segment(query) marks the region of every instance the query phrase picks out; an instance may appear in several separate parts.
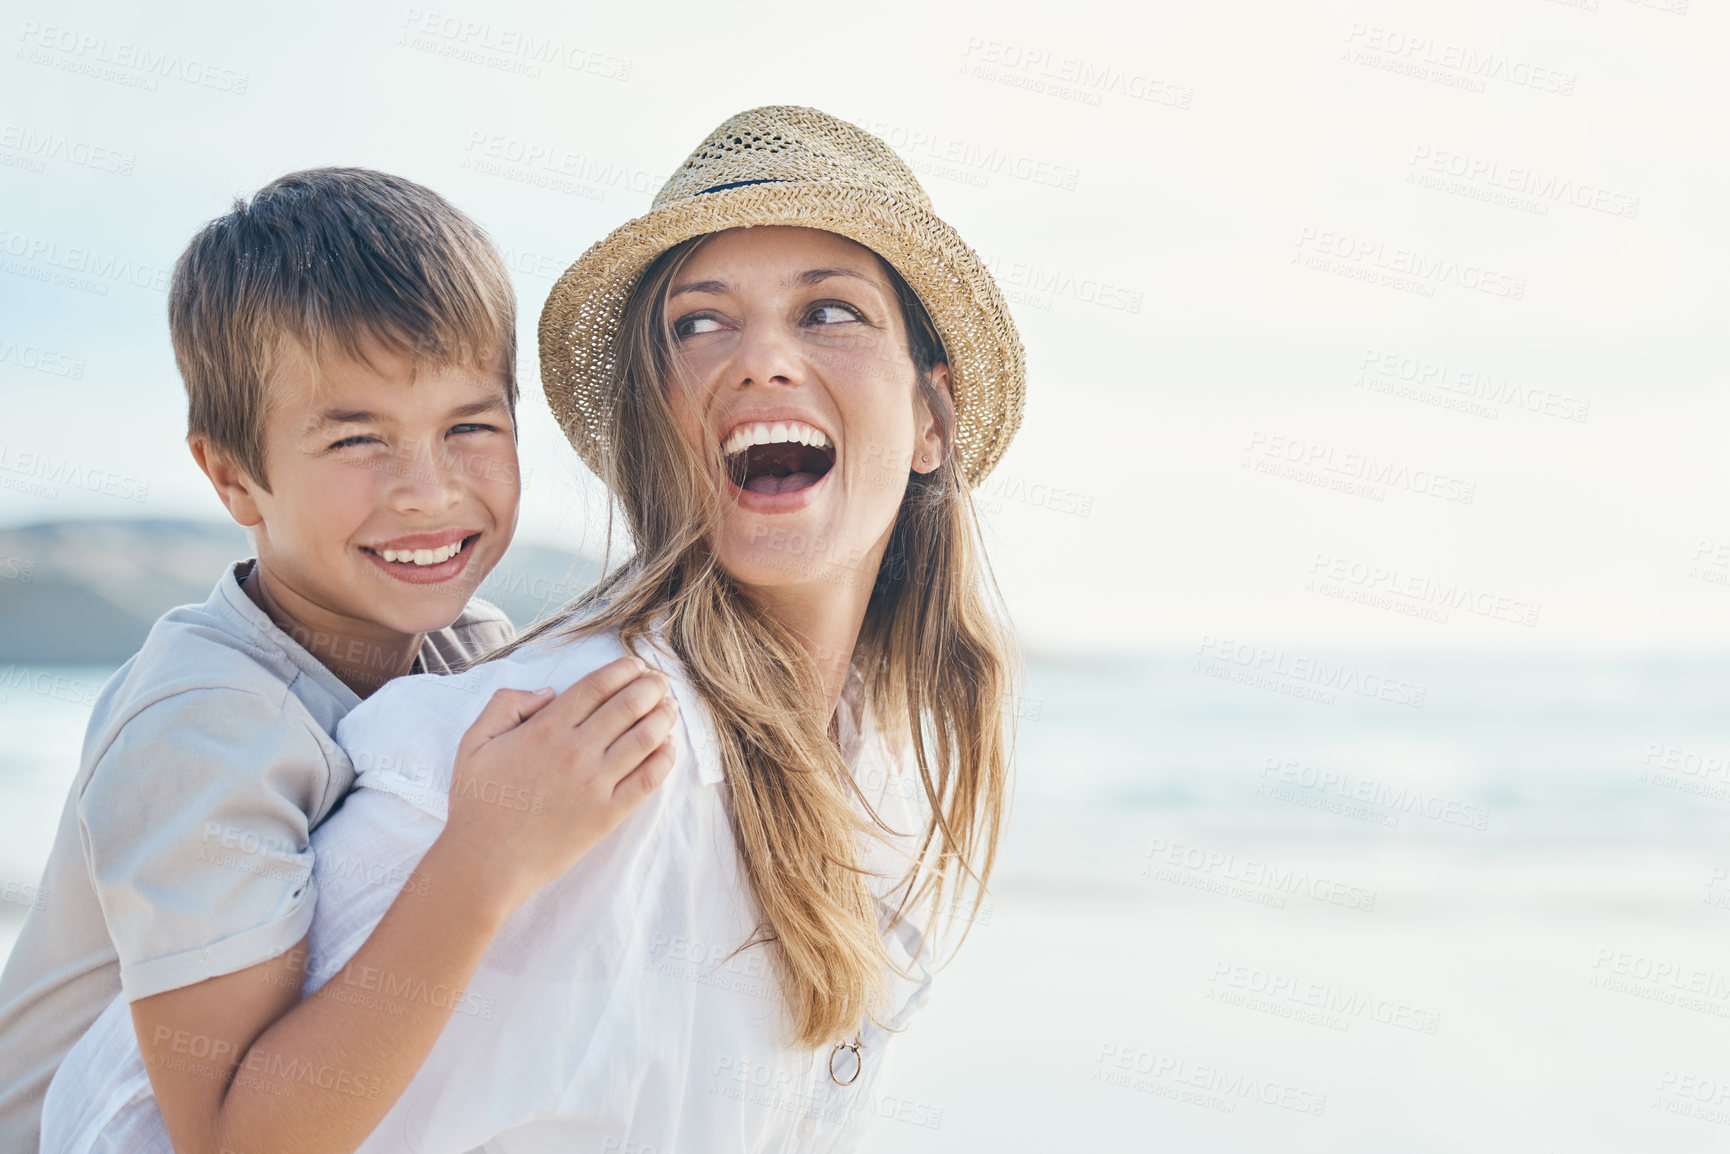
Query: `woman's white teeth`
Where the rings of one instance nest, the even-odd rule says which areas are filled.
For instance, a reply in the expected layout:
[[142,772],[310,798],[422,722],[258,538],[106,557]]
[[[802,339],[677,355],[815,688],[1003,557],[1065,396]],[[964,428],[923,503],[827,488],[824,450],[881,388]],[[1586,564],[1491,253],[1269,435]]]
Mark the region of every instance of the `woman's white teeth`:
[[447,546],[435,549],[395,550],[386,549],[379,551],[381,557],[388,562],[409,563],[419,566],[428,566],[442,563],[454,557],[463,548],[463,541],[458,541]]
[[723,444],[724,455],[731,456],[754,445],[780,443],[798,443],[823,448],[828,447],[829,439],[823,432],[803,422],[783,422],[747,424],[735,429]]

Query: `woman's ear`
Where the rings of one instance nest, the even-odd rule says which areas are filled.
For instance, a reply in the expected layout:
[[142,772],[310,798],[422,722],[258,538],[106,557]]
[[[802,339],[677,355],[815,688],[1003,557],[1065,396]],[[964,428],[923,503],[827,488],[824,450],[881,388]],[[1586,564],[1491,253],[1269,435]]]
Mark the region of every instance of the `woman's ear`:
[[921,395],[916,411],[919,423],[911,468],[916,472],[928,473],[939,467],[943,461],[944,443],[942,432],[954,408],[950,390],[949,366],[945,363],[937,363],[930,372],[931,384],[942,399],[949,412],[944,414],[931,413],[929,405]]
[[261,487],[227,454],[215,446],[202,433],[188,437],[188,446],[197,464],[205,474],[235,522],[243,527],[252,528],[261,523],[262,518],[255,492]]

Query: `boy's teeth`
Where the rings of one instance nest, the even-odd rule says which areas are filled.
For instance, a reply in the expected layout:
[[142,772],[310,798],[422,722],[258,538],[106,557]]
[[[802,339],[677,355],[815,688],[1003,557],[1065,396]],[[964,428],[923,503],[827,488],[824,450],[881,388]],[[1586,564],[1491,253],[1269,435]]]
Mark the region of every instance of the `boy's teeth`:
[[411,563],[420,566],[426,566],[443,563],[453,557],[461,550],[463,543],[459,541],[437,549],[397,550],[384,549],[379,553],[386,562]]

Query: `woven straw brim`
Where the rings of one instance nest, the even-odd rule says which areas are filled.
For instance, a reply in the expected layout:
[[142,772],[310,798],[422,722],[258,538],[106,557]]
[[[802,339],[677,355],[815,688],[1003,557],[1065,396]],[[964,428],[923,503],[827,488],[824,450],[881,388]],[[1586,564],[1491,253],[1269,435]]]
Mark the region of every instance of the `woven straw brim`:
[[605,396],[623,309],[641,274],[658,255],[688,238],[735,228],[771,225],[804,227],[836,233],[875,251],[900,273],[927,309],[946,350],[956,413],[954,445],[968,487],[976,486],[995,466],[1020,424],[1025,395],[1025,354],[1006,304],[987,267],[950,227],[927,210],[883,190],[829,181],[792,181],[757,184],[701,194],[670,203],[618,228],[577,260],[555,285],[540,316],[539,341],[543,386],[554,415],[586,464],[603,478],[609,445]]

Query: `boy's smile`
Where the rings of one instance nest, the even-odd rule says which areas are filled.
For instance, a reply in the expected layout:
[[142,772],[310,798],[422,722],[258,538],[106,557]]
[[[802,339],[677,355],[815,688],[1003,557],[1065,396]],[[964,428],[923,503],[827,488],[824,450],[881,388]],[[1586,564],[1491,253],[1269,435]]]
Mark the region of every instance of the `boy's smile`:
[[502,555],[514,531],[519,494],[515,433],[502,372],[461,365],[422,366],[374,345],[363,360],[331,356],[318,363],[298,352],[283,356],[271,378],[269,411],[264,423],[264,458],[269,490],[239,471],[230,484],[211,473],[236,519],[253,529],[260,563],[245,588],[279,625],[363,696],[410,668],[423,634],[450,626]]
[[412,534],[361,548],[385,572],[396,579],[415,584],[434,584],[449,580],[463,571],[473,554],[472,545],[480,538],[481,530],[454,529],[432,533]]

